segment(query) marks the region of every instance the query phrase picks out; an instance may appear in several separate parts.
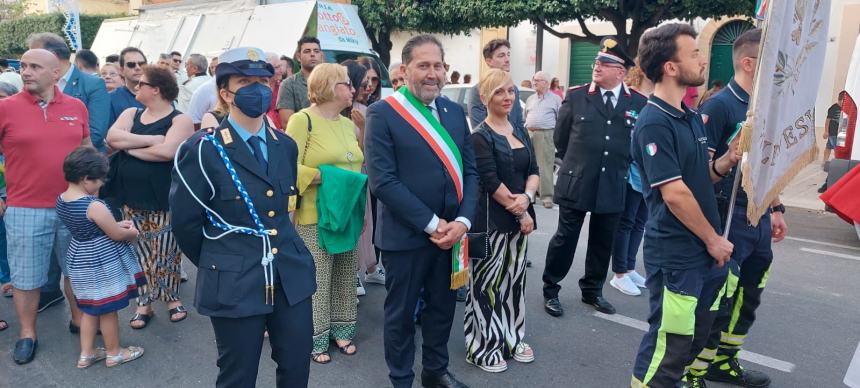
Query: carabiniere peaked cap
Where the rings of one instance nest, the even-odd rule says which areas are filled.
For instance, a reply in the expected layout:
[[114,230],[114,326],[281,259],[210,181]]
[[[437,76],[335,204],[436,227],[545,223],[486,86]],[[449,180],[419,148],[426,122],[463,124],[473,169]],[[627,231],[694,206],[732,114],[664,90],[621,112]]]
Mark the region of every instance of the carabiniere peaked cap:
[[216,75],[216,83],[223,77],[231,75],[259,76],[266,77],[270,77],[274,75],[274,69],[272,65],[265,61],[265,54],[261,49],[253,47],[240,47],[225,51],[222,55],[218,57],[218,64],[215,71]]
[[615,37],[604,37],[600,44],[600,48],[597,54],[596,60],[607,63],[611,63],[621,65],[627,68],[635,66],[634,60],[624,51]]

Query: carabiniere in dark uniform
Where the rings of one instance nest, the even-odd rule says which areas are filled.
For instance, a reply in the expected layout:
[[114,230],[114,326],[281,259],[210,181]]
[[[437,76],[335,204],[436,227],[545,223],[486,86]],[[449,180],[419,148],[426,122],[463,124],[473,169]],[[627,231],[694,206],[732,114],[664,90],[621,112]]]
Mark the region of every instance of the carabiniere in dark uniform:
[[[545,270],[543,274],[545,307],[549,315],[558,316],[564,314],[557,297],[561,288],[559,283],[567,274],[572,263],[582,225],[587,212],[591,213],[584,277],[579,280],[583,302],[592,305],[602,312],[613,314],[615,309],[602,297],[602,289],[608,270],[612,241],[620,215],[624,208],[630,153],[631,132],[639,112],[645,105],[647,100],[645,96],[629,88],[619,79],[613,80],[604,75],[603,87],[596,82],[570,88],[559,111],[559,119],[553,136],[558,158],[562,159],[555,188],[554,201],[560,205],[559,226],[548,247]],[[595,67],[623,66],[625,70],[634,64],[613,38],[605,38],[595,63]],[[607,96],[610,92],[616,99],[613,105],[608,105]]]

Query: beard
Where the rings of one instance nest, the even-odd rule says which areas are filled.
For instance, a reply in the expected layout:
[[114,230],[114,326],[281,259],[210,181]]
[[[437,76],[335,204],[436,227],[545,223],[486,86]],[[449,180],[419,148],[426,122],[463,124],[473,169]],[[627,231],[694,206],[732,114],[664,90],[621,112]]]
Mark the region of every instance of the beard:
[[704,71],[702,70],[698,72],[690,72],[682,70],[682,71],[678,80],[679,84],[689,87],[698,87],[704,84],[706,80],[705,81]]
[[[441,89],[443,85],[443,81],[439,80],[428,80],[422,81],[416,80],[413,82],[409,82],[410,85],[415,85],[414,89],[412,88],[416,97],[423,102],[428,103],[439,97],[441,93]],[[427,88],[430,86],[435,86],[435,88]]]

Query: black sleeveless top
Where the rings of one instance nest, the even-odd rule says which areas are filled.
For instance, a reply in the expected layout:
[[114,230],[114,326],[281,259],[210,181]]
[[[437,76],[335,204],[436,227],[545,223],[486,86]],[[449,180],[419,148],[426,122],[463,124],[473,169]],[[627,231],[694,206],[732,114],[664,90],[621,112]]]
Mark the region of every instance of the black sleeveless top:
[[[173,161],[163,162],[154,162],[142,160],[130,155],[124,151],[119,151],[113,157],[110,168],[115,169],[114,182],[109,183],[115,188],[115,196],[119,203],[138,210],[163,211],[169,210],[168,199],[171,182],[171,172],[173,165]],[[165,136],[172,125],[173,118],[182,113],[175,109],[168,115],[150,124],[142,124],[140,119],[144,109],[138,109],[134,117],[131,133],[141,135],[160,135]]]

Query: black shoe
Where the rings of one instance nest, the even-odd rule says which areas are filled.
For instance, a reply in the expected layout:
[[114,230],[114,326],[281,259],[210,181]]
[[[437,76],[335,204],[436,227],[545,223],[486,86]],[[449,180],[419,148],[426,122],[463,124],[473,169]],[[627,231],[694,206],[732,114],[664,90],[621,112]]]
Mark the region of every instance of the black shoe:
[[564,311],[557,297],[553,298],[545,299],[545,305],[544,307],[546,312],[550,315],[555,317],[559,317],[563,315]]
[[30,338],[22,338],[17,341],[13,353],[13,359],[16,364],[22,365],[30,362],[34,359],[38,343],[38,341],[34,339]]
[[37,312],[42,312],[50,307],[54,306],[59,304],[65,299],[61,291],[54,293],[49,293],[41,294],[38,306]]
[[616,312],[615,308],[602,296],[597,296],[599,297],[587,298],[583,297],[582,300],[583,303],[593,306],[597,311],[606,314],[615,314]]
[[694,375],[687,373],[682,379],[681,384],[681,388],[707,388],[706,383],[703,377]]
[[429,388],[468,388],[468,386],[457,380],[450,372],[440,375],[434,375],[422,370],[421,379],[422,387]]
[[819,193],[823,193],[826,191],[827,191],[828,186],[826,182],[825,182],[818,188],[817,192]]
[[[80,332],[80,327],[76,325],[74,325],[72,321],[69,321],[69,329],[70,333],[75,334],[79,334]],[[102,335],[102,333],[100,329],[97,329],[97,331],[96,335]]]
[[771,380],[769,376],[763,372],[745,369],[741,366],[736,358],[733,358],[723,363],[715,363],[709,366],[707,373],[704,377],[708,380],[725,383],[745,387],[752,387],[756,388],[769,387]]

